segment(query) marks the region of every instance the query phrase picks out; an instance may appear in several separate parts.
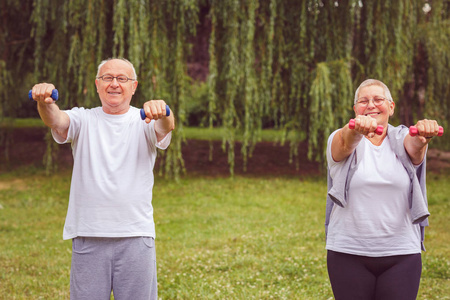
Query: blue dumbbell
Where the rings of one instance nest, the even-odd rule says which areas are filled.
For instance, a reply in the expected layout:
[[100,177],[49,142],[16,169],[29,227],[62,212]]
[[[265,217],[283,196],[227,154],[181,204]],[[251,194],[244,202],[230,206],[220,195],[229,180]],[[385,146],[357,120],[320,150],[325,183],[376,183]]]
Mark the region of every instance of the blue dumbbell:
[[[144,109],[140,109],[140,113],[142,121],[143,119],[144,121],[146,117]],[[168,105],[166,105],[166,116],[170,116],[170,109]]]
[[[55,101],[57,101],[59,97],[59,94],[57,89],[53,89],[51,96],[51,98]],[[28,96],[30,100],[33,100],[32,95],[32,90],[30,90]]]

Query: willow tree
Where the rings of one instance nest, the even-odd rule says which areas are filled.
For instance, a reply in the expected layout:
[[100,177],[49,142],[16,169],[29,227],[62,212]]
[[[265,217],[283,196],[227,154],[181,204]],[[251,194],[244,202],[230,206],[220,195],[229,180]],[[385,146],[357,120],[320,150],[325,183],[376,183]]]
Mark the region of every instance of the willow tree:
[[[410,123],[425,116],[436,119],[445,126],[448,119],[449,77],[439,74],[448,74],[449,60],[449,1],[369,0],[362,1],[306,0],[293,1],[283,0],[260,1],[254,0],[211,1],[212,29],[210,45],[210,106],[214,121],[222,116],[222,124],[228,134],[224,138],[224,145],[228,145],[230,167],[233,168],[235,131],[240,130],[244,132],[242,151],[245,160],[255,142],[263,125],[261,120],[268,119],[278,128],[282,129],[291,146],[291,159],[297,155],[301,140],[308,143],[308,158],[323,161],[327,138],[333,130],[344,125],[352,115],[354,90],[365,78],[377,78],[387,83],[401,111],[406,107],[414,107],[416,102],[426,101],[420,105],[423,109],[408,114],[410,120],[399,114],[394,122]],[[424,60],[417,55],[420,48],[424,54]],[[419,82],[418,75],[426,78],[426,82]],[[416,64],[429,65],[421,69]]]
[[[63,109],[75,106],[91,107],[100,105],[94,84],[98,64],[104,59],[110,57],[124,57],[129,59],[135,66],[140,84],[137,94],[133,99],[133,104],[139,106],[149,99],[164,99],[173,108],[178,122],[171,147],[164,156],[165,173],[169,176],[178,176],[184,167],[181,155],[181,134],[184,122],[184,106],[185,92],[189,83],[186,71],[186,60],[189,49],[188,39],[195,34],[195,28],[198,17],[198,2],[193,0],[173,1],[80,0],[68,1],[49,0],[19,1],[7,0],[8,9],[2,9],[2,15],[15,9],[18,15],[25,5],[28,9],[20,16],[21,20],[30,20],[27,41],[22,48],[27,50],[10,57],[28,62],[22,66],[21,73],[32,75],[23,83],[22,90],[28,90],[34,83],[44,81],[54,83],[59,90],[61,99],[58,103]],[[47,138],[49,147],[46,156],[47,165],[51,168],[55,150],[48,133]],[[1,79],[10,77],[8,71],[2,68]],[[14,33],[14,28],[10,27],[6,33]],[[1,101],[0,108],[4,106],[7,101]],[[7,80],[1,83],[8,85]]]
[[[418,29],[417,35],[418,35],[414,58],[418,57],[413,79],[414,79],[416,88],[415,98],[419,104],[419,117],[430,115],[439,120],[445,128],[449,128],[450,124],[450,76],[449,72],[450,62],[450,1],[432,1],[431,9],[427,17],[428,19],[421,23]],[[450,147],[450,139],[437,139],[439,143],[449,149]],[[420,60],[421,54],[426,57],[425,61]]]
[[[244,133],[242,151],[245,161],[253,146],[258,141],[263,119],[269,119],[278,128],[283,129],[291,144],[291,159],[297,155],[299,142],[306,138],[310,145],[310,157],[324,146],[321,141],[349,115],[351,99],[352,79],[350,70],[351,64],[351,44],[348,42],[351,34],[352,18],[348,18],[352,12],[349,3],[340,3],[337,7],[334,1],[323,2],[313,1],[284,1],[276,0],[266,1],[249,0],[245,1],[212,1],[211,7],[212,21],[212,31],[210,49],[212,67],[210,77],[212,92],[210,98],[211,106],[223,115],[223,125],[229,134],[224,137],[224,144],[229,145],[229,162],[233,168],[234,132],[241,129]],[[340,101],[332,101],[336,96],[340,97]]]
[[[18,22],[24,15],[28,17],[32,9],[31,5],[18,1],[6,0],[0,2],[0,15],[1,19],[0,24],[0,123],[5,124],[7,121],[9,126],[0,126],[0,145],[4,150],[5,159],[8,163],[10,150],[13,148],[12,142],[13,134],[12,126],[13,119],[21,114],[25,108],[21,106],[28,92],[22,92],[23,83],[28,78],[30,73],[22,70],[27,68],[27,58],[30,54],[29,47],[29,24],[26,22]],[[4,117],[11,117],[7,119]]]
[[[448,127],[450,83],[450,26],[449,22],[450,0],[297,0],[169,0],[165,1],[145,0],[77,0],[69,1],[47,0],[3,0],[1,4],[2,28],[0,35],[0,116],[17,116],[23,109],[33,107],[26,100],[26,92],[35,82],[46,81],[55,83],[61,94],[60,107],[84,106],[91,107],[99,104],[94,84],[97,65],[104,58],[120,55],[131,60],[136,68],[140,84],[132,103],[137,106],[149,99],[165,99],[174,111],[178,122],[172,145],[164,156],[163,172],[169,176],[178,176],[183,168],[181,153],[183,125],[186,121],[185,103],[192,84],[187,74],[187,60],[199,15],[199,7],[209,9],[210,34],[209,41],[208,111],[210,127],[224,127],[223,148],[227,151],[231,174],[235,167],[236,136],[243,135],[241,150],[245,163],[260,139],[261,128],[274,127],[284,132],[281,143],[288,142],[291,148],[290,160],[299,168],[298,148],[306,142],[309,159],[323,161],[327,138],[333,130],[344,125],[352,115],[354,89],[366,78],[379,78],[390,87],[398,108],[393,122],[409,125],[424,117],[437,119],[444,127]],[[10,101],[9,90],[24,90],[19,102]],[[55,149],[48,136],[47,162],[50,167]],[[444,147],[450,147],[449,139],[435,139]],[[30,22],[13,22],[18,19]]]

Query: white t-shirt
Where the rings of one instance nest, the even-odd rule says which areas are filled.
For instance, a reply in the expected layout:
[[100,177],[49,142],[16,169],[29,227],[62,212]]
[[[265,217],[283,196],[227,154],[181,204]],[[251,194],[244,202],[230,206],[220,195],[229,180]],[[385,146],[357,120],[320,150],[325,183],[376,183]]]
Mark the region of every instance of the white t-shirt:
[[154,121],[148,124],[141,120],[138,108],[131,107],[127,113],[120,115],[114,115],[106,114],[101,107],[91,109],[77,108],[65,111],[71,118],[67,140],[52,132],[55,141],[61,144],[70,142],[72,146],[74,162],[68,209],[63,234],[63,239],[70,239],[78,236],[101,237],[117,237],[146,236],[155,237],[155,227],[153,218],[152,191],[154,181],[153,169],[157,153],[157,148],[166,149],[170,143],[171,132],[158,144],[154,127]]
[[[373,257],[421,253],[420,226],[412,224],[408,198],[410,191],[410,179],[405,169],[392,150],[387,136],[379,147],[374,145],[364,137],[360,143],[365,143],[363,156],[359,158],[359,163],[349,185],[348,202],[345,208],[334,204],[328,229],[326,249],[344,253]],[[336,131],[328,139],[327,157],[331,178],[345,162],[335,162],[331,155],[331,143]]]

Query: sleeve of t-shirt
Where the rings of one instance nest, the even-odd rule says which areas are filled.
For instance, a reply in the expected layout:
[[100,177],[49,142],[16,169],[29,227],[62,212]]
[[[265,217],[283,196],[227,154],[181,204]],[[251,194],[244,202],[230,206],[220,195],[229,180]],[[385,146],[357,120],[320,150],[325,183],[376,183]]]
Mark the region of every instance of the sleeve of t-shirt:
[[146,134],[148,138],[150,143],[160,149],[163,150],[167,149],[170,144],[172,135],[172,132],[169,132],[162,140],[158,142],[157,139],[155,130],[154,126],[156,121],[152,120],[149,124],[149,126],[146,126],[147,130],[146,129]]
[[[170,144],[172,135],[172,132],[169,132],[161,141],[156,143],[156,147],[162,150],[163,150],[167,149]],[[156,133],[155,134],[156,136]]]
[[56,133],[55,131],[51,130],[53,138],[58,144],[70,143],[74,140],[75,140],[79,133],[85,109],[76,107],[77,108],[73,108],[70,110],[63,110],[63,112],[67,114],[69,117],[70,121],[68,133],[67,138],[65,139]]

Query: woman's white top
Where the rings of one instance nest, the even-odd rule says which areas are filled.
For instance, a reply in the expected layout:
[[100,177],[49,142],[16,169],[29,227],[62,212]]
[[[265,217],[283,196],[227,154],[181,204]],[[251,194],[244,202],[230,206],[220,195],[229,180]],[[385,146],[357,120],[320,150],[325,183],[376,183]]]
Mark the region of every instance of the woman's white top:
[[[368,139],[363,138],[360,143],[365,143],[364,152],[357,169],[350,183],[347,206],[343,208],[337,205],[333,206],[328,231],[326,249],[338,252],[373,257],[412,254],[421,252],[420,231],[419,225],[412,223],[408,200],[408,193],[410,193],[410,179],[405,169],[392,150],[387,136],[380,146],[373,145]],[[331,143],[336,131],[328,138],[327,157],[331,178],[337,173],[344,162],[335,162],[331,155]]]

